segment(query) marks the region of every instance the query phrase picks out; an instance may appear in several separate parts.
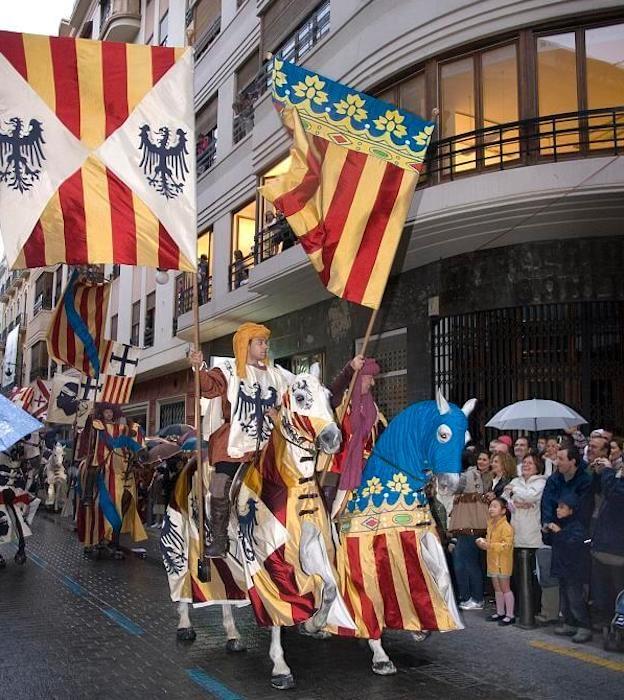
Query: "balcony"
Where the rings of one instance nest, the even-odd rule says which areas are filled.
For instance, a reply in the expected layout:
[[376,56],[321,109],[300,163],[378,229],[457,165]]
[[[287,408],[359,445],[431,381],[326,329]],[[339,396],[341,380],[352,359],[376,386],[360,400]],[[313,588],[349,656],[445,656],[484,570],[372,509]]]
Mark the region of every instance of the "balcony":
[[140,0],[105,0],[100,4],[101,20],[100,38],[103,40],[132,43],[139,32],[141,21],[141,14],[140,10],[141,4]]
[[48,368],[47,363],[46,365],[36,366],[31,368],[29,376],[29,382],[32,382],[39,378],[48,380]]
[[429,148],[424,170],[419,180],[418,187],[425,187],[479,173],[515,168],[523,166],[610,154],[617,155],[624,152],[624,106],[552,115],[498,125],[446,138],[432,143]]
[[207,29],[194,45],[195,51],[195,62],[199,61],[200,59],[206,52],[221,32],[221,16],[218,16]]
[[8,302],[10,298],[8,292],[7,285],[6,283],[0,286],[0,302],[4,303]]
[[255,242],[256,260],[257,264],[261,263],[299,243],[299,241],[285,219],[278,217],[274,222],[257,232],[255,238]]
[[200,175],[214,165],[216,158],[216,148],[217,144],[216,139],[208,139],[208,142],[202,146],[201,142],[198,142],[197,149],[197,174]]
[[230,291],[249,284],[249,274],[255,263],[253,254],[236,260],[229,265],[229,279]]
[[33,307],[33,319],[42,311],[48,311],[52,309],[52,299],[51,294],[40,294],[35,301]]
[[[183,273],[177,277],[176,284],[175,311],[173,321],[173,335],[176,335],[178,328],[178,321],[179,317],[191,311],[193,304],[193,290],[191,281],[188,274]],[[198,280],[198,297],[200,306],[209,302],[212,297],[212,275],[202,280]]]

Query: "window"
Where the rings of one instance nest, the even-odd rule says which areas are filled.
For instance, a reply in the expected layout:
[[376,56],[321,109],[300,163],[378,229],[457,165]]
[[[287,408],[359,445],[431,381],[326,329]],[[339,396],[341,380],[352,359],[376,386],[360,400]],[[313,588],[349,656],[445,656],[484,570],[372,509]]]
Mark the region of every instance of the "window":
[[230,279],[230,290],[247,284],[249,270],[254,264],[255,245],[254,243],[256,223],[256,202],[252,201],[237,211],[233,215],[232,248],[232,259]]
[[184,399],[175,401],[159,403],[158,405],[159,411],[159,430],[173,424],[184,423],[186,418],[185,405]]
[[120,264],[113,264],[112,269],[112,273],[111,275],[113,280],[118,278],[120,275]]
[[146,40],[146,44],[151,44],[153,40],[154,28],[155,4],[155,0],[147,0],[146,4],[145,17],[145,28],[144,33],[147,38]]
[[55,284],[53,304],[57,304],[59,301],[61,296],[62,290],[62,267],[59,267],[55,273]]
[[221,0],[199,0],[193,4],[192,8],[188,10],[186,20],[190,29],[191,41],[195,47],[195,61],[197,62],[219,35],[221,26]]
[[199,236],[197,246],[199,258],[198,265],[198,293],[200,305],[207,303],[211,298],[212,264],[212,230],[207,230]]
[[145,325],[144,336],[144,347],[152,347],[154,344],[155,316],[155,291],[149,294],[146,299]]
[[123,412],[126,417],[141,425],[144,434],[147,434],[148,416],[148,404],[146,403],[132,406],[124,406]]
[[260,65],[258,52],[256,50],[240,67],[236,72],[237,90],[237,96],[233,106],[234,111],[233,132],[233,140],[235,144],[250,133],[254,124],[254,103],[260,93],[260,85],[257,78]]
[[140,317],[140,300],[132,304],[132,316],[131,331],[130,344],[137,346],[139,345]]
[[52,307],[52,295],[53,273],[49,272],[45,272],[40,275],[35,284],[35,291],[33,307],[33,316],[35,316],[42,310],[50,310]]
[[160,20],[159,25],[159,46],[165,46],[167,42],[168,36],[168,11],[166,11]]
[[[385,417],[390,420],[408,405],[407,347],[407,328],[402,328],[371,336],[367,351],[368,355],[376,358],[380,366],[381,372],[375,379],[374,396],[377,403]],[[363,339],[357,339],[356,344],[356,354],[361,351]]]
[[[323,36],[329,32],[330,24],[330,2],[326,1],[319,4],[313,0],[277,0],[270,5],[267,11],[262,17],[262,53],[271,52],[298,64],[302,56],[310,50]],[[292,32],[292,26],[298,27]]]
[[118,315],[116,314],[111,317],[110,328],[110,339],[116,341],[117,341],[118,337]]
[[[295,244],[297,239],[284,217],[276,211],[273,205],[262,197],[258,198],[260,209],[258,219],[258,227],[254,252],[256,263],[264,261]],[[272,180],[285,174],[290,168],[292,160],[290,154],[263,174],[260,178],[260,185],[265,185]]]
[[30,380],[31,382],[38,377],[45,379],[48,379],[48,354],[46,341],[39,341],[32,346],[31,351],[31,361]]
[[204,105],[196,117],[197,165],[198,174],[202,173],[213,165],[216,159],[218,98],[217,94]]
[[[450,137],[518,120],[518,84],[517,51],[515,43],[475,53],[469,56],[440,64],[440,83],[441,125],[442,137]],[[518,158],[517,145],[507,144],[505,153],[500,150],[500,131],[494,130],[484,134],[480,142],[472,135],[460,140],[455,140],[447,151],[450,157],[449,167],[456,171],[475,169],[480,159],[486,166],[507,158]],[[513,139],[514,133],[505,132],[505,138]]]
[[182,272],[176,277],[175,286],[173,330],[173,335],[177,334],[178,318],[192,309],[193,295],[193,288],[192,286],[194,274]]

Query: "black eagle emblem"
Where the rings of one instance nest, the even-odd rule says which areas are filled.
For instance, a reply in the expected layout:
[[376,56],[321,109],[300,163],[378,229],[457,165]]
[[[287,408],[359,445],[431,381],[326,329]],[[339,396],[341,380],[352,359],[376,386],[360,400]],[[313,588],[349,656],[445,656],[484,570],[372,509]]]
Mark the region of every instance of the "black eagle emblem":
[[42,123],[36,119],[30,119],[27,132],[23,121],[18,117],[13,117],[6,123],[10,125],[9,133],[0,132],[0,182],[5,182],[9,188],[24,193],[33,187],[35,180],[39,179],[42,163],[46,159],[42,148],[44,143]]
[[253,545],[258,544],[255,538],[255,529],[258,524],[257,517],[257,512],[258,502],[252,498],[248,498],[247,503],[247,512],[244,514],[238,513],[240,539],[245,557],[248,562],[254,561],[255,557]]
[[265,414],[267,409],[275,407],[277,400],[277,390],[273,387],[269,387],[267,391],[263,393],[260,383],[253,383],[251,393],[241,380],[239,387],[235,415],[239,422],[242,430],[251,438],[258,439],[262,442],[269,438],[273,426],[269,417]]
[[139,165],[143,170],[148,182],[156,191],[167,199],[172,199],[178,196],[183,190],[186,179],[186,175],[190,172],[187,163],[188,149],[186,132],[180,128],[176,131],[177,143],[172,143],[170,128],[163,126],[159,128],[155,144],[152,140],[151,129],[147,123],[140,127],[140,139],[139,148],[142,152],[142,158]]
[[160,549],[166,571],[168,575],[173,575],[181,573],[186,565],[186,559],[184,549],[184,539],[182,534],[172,520],[167,512],[163,521],[160,539]]

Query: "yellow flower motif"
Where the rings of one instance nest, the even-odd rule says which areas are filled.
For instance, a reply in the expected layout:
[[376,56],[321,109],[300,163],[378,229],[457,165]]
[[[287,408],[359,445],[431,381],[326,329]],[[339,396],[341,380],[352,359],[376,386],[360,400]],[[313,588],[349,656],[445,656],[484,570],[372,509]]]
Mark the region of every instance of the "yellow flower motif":
[[391,480],[387,482],[387,486],[390,490],[398,492],[405,495],[413,491],[407,482],[407,478],[404,474],[400,473],[395,474]]
[[380,479],[377,477],[373,477],[367,481],[367,486],[363,489],[362,494],[363,496],[368,497],[368,496],[381,493],[383,489]]
[[425,126],[423,131],[419,132],[413,139],[417,145],[422,146],[426,146],[434,130],[434,126],[432,125]]
[[278,87],[282,87],[286,84],[287,80],[285,73],[280,70],[283,66],[283,61],[275,57],[274,62],[274,69],[273,78],[274,84]]
[[406,135],[407,131],[405,127],[402,123],[404,122],[404,116],[400,115],[397,110],[387,110],[385,116],[381,116],[374,120],[374,124],[379,130],[388,132],[397,136],[398,137],[402,137]]
[[305,77],[305,82],[300,82],[293,87],[295,94],[299,97],[304,97],[319,105],[320,105],[328,101],[327,93],[321,90],[325,86],[325,82],[320,80],[318,76],[314,75]]
[[365,102],[358,94],[348,94],[346,99],[334,104],[336,111],[340,114],[346,115],[358,121],[361,121],[367,118],[367,112],[364,108]]

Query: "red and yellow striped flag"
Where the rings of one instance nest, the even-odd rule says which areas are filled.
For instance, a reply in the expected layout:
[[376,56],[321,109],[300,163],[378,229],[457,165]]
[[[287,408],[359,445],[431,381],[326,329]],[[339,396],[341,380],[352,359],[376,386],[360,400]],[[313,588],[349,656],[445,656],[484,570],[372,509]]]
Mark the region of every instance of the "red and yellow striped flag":
[[0,184],[0,221],[7,257],[12,268],[37,267],[57,263],[80,264],[113,263],[190,270],[195,269],[196,245],[195,165],[192,50],[2,32],[0,36],[0,165],[6,176]]
[[93,283],[78,280],[78,272],[74,271],[63,294],[54,311],[48,330],[47,340],[48,354],[58,363],[67,364],[85,374],[94,377],[99,376],[104,355],[110,341],[104,340],[104,328],[108,309],[110,284]]
[[284,214],[328,290],[339,297],[374,308],[379,307],[434,125],[382,101],[276,58],[273,67],[273,98],[281,112],[284,125],[293,133],[292,164],[288,173],[261,188],[262,195]]

